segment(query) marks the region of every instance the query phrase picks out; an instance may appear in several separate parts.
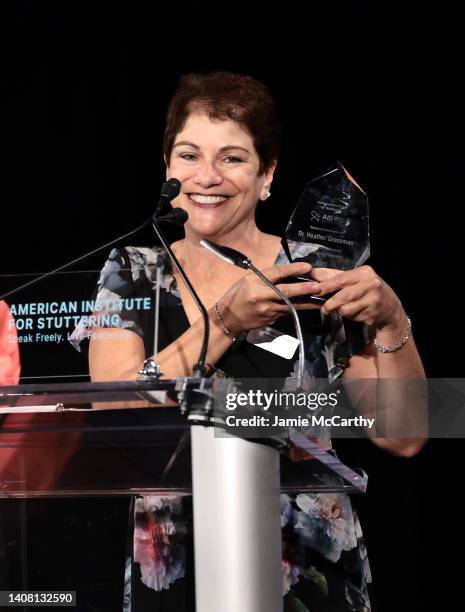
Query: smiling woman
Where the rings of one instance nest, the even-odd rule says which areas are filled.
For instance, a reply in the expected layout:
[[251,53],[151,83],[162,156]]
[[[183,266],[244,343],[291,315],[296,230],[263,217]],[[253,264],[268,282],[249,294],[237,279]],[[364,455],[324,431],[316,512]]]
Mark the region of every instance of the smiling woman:
[[[288,263],[279,237],[262,232],[255,223],[257,201],[268,199],[279,152],[280,130],[272,97],[265,85],[247,76],[220,72],[183,77],[168,111],[164,145],[167,178],[177,178],[183,187],[173,204],[189,212],[183,239],[171,245],[208,311],[211,327],[207,358],[213,372],[220,370],[236,378],[296,378],[297,355],[277,355],[265,350],[242,332],[273,326],[279,334],[294,334],[287,307],[253,273],[227,264],[200,246],[202,237],[240,251],[290,298],[312,294],[336,294],[325,302],[323,314],[315,304],[297,304],[306,347],[306,376],[324,378],[335,368],[336,354],[341,345],[354,347],[347,357],[345,377],[418,378],[425,376],[412,337],[397,348],[399,339],[405,337],[408,319],[395,292],[367,266],[346,272],[322,269],[312,270],[313,282],[281,284],[287,277],[311,272],[309,263]],[[285,609],[318,612],[370,611],[367,589],[369,570],[359,524],[347,495],[298,494],[282,496],[283,592]],[[126,609],[134,611],[150,609],[154,612],[194,610],[191,500],[175,496],[138,498],[135,504],[135,546],[128,558],[126,577]],[[161,281],[159,351],[155,357],[166,377],[190,376],[202,343],[203,327],[196,305],[160,249],[128,247],[112,253],[100,277],[97,300],[152,296],[156,281],[150,270],[161,255],[163,262]],[[141,315],[125,309],[118,313],[122,337],[114,338],[99,334],[98,326],[90,329],[90,371],[93,380],[136,379],[145,359],[153,356],[153,314]],[[408,456],[420,450],[424,440],[372,439],[375,443],[398,455]],[[341,314],[359,324],[345,328]]]
[[[228,236],[228,242],[237,241],[240,236],[247,235],[249,239],[257,238],[253,234],[259,231],[254,223],[256,202],[260,199],[265,199],[273,178],[275,165],[274,161],[266,171],[260,174],[260,161],[251,136],[232,120],[214,121],[200,109],[196,109],[188,118],[181,132],[177,136],[169,160],[167,172],[167,178],[175,177],[182,182],[182,191],[174,203],[187,211],[189,215],[186,231],[191,242],[196,238],[198,243],[202,237],[215,237]],[[253,233],[249,237],[249,230]]]

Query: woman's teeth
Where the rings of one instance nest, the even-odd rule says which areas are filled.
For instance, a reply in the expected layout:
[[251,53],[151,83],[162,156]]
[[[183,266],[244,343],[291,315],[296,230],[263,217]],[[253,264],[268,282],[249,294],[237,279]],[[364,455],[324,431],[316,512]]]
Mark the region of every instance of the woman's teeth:
[[203,204],[212,205],[217,204],[226,200],[228,196],[221,196],[190,194],[190,199],[196,203]]

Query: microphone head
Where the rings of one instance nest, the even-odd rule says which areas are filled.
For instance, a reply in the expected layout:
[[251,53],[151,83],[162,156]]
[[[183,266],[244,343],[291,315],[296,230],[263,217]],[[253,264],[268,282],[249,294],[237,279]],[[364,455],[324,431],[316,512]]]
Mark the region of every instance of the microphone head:
[[225,261],[232,264],[244,269],[248,269],[250,261],[245,255],[235,249],[214,243],[206,239],[201,239],[200,244]]
[[172,225],[179,226],[184,225],[188,219],[188,213],[183,209],[178,207],[173,209],[167,214],[163,216],[156,219],[157,222],[164,223],[168,223]]
[[160,194],[160,197],[166,199],[170,201],[174,199],[179,194],[181,187],[181,183],[177,178],[172,178],[167,181],[163,183]]

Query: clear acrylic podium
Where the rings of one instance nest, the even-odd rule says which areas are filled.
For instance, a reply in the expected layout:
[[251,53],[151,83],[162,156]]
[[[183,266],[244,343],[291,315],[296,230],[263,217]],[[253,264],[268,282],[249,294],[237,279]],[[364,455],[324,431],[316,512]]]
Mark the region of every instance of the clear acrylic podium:
[[[170,380],[90,383],[86,353],[75,351],[76,329],[84,334],[91,325],[117,330],[120,326],[119,308],[132,309],[132,322],[145,321],[150,334],[157,330],[157,291],[139,301],[130,299],[122,305],[111,296],[99,302],[93,293],[100,272],[96,271],[57,273],[32,286],[26,284],[38,275],[0,276],[0,295],[6,296],[11,315],[7,321],[6,351],[16,344],[21,360],[21,385],[0,379],[0,397],[0,504],[12,500],[20,533],[22,564],[26,567],[28,533],[22,504],[44,503],[47,521],[47,503],[84,498],[121,500],[135,495],[193,495],[196,610],[200,612],[278,612],[282,611],[280,492],[330,491],[364,492],[367,477],[344,466],[332,452],[326,452],[298,431],[290,431],[288,436],[246,440],[223,432],[211,415],[212,389],[218,379],[185,378]],[[309,453],[314,459],[297,462],[289,460],[287,450],[291,443]],[[23,571],[23,589],[28,588],[27,571]],[[157,269],[147,272],[156,284]]]
[[[219,435],[208,418],[212,410],[205,408],[211,395],[212,379],[190,379],[175,380],[24,385],[0,387],[0,406],[2,422],[0,433],[0,497],[5,498],[49,498],[54,497],[193,494],[197,609],[203,612],[277,612],[282,610],[280,491],[332,491],[363,492],[366,487],[366,475],[347,468],[331,453],[325,452],[298,432],[290,432],[289,439],[246,440],[230,435]],[[290,440],[313,455],[313,460],[296,463],[286,459],[285,449]]]

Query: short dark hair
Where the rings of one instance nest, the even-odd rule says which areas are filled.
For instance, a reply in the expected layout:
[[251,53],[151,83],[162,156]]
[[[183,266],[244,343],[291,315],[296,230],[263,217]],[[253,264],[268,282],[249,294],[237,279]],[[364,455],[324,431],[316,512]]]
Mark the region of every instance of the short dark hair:
[[205,74],[189,74],[181,77],[178,87],[168,108],[163,146],[165,158],[168,164],[176,136],[183,128],[190,113],[197,110],[206,113],[211,120],[232,120],[238,123],[252,138],[260,160],[260,175],[278,158],[280,146],[281,129],[274,100],[267,86],[263,83],[251,77],[224,71],[216,71]]

